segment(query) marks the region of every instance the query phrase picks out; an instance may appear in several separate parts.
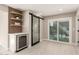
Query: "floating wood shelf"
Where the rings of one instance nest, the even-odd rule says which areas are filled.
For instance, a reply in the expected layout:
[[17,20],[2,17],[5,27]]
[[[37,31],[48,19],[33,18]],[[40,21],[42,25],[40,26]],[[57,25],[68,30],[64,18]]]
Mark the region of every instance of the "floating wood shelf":
[[9,18],[15,21],[23,21],[21,19],[11,18]]
[[12,14],[21,15],[22,17],[22,14],[15,12],[9,12]]
[[13,27],[13,26],[20,27],[22,26],[20,25],[9,25]]

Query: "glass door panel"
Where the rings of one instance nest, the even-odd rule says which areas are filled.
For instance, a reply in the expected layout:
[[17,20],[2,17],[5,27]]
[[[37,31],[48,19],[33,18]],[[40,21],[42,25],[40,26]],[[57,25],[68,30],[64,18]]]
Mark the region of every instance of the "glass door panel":
[[58,38],[59,36],[59,41],[68,42],[69,42],[69,21],[64,21],[66,22],[59,22],[59,31]]
[[31,44],[32,46],[40,42],[40,19],[37,17],[32,15],[32,18],[31,23],[32,21],[31,28]]
[[38,37],[38,27],[39,29],[38,24],[38,18],[34,17],[33,18],[33,43],[34,43],[38,42],[39,38]]
[[54,22],[50,22],[49,25],[49,39],[53,40],[57,40],[57,22],[56,21]]

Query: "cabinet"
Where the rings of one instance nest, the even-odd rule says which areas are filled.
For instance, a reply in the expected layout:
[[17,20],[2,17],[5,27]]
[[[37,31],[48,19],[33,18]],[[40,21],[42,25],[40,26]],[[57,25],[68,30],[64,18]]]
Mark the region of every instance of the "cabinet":
[[28,47],[27,42],[27,34],[25,33],[11,33],[13,34],[9,34],[9,50],[13,53],[17,52]]

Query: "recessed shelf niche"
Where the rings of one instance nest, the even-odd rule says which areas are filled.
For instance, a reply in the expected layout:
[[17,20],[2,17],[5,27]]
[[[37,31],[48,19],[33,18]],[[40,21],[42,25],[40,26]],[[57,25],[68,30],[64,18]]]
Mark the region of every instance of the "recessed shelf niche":
[[22,11],[9,7],[9,33],[21,33],[22,31],[22,16],[23,18],[22,14],[23,16],[23,11]]

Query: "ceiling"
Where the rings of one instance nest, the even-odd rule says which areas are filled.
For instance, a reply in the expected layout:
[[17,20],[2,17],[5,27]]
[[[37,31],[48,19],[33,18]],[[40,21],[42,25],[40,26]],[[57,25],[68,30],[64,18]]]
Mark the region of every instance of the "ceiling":
[[75,12],[79,6],[79,4],[8,4],[8,6],[20,9],[25,10],[31,10],[37,12],[42,16],[47,16],[60,14],[65,13],[71,12]]

